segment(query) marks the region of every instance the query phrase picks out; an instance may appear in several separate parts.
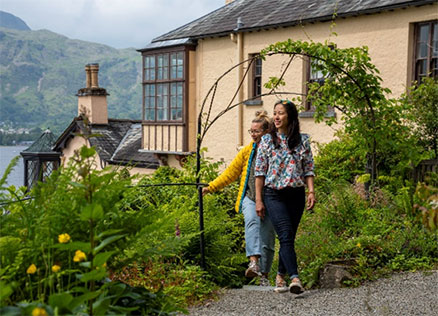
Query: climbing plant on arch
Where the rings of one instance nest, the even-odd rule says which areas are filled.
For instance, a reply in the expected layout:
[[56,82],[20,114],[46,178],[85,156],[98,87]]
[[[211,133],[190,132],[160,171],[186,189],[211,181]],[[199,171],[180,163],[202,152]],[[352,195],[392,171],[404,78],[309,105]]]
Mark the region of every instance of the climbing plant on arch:
[[[212,125],[226,113],[249,100],[236,101],[236,97],[242,88],[252,64],[257,57],[265,60],[272,55],[287,55],[289,59],[278,77],[272,77],[263,85],[269,90],[260,96],[277,95],[289,95],[302,96],[303,93],[280,91],[279,87],[287,85],[283,77],[296,57],[309,57],[313,69],[321,71],[325,78],[323,86],[317,83],[309,84],[307,100],[311,101],[315,109],[314,115],[315,123],[324,122],[329,125],[337,122],[337,117],[325,117],[330,107],[342,112],[340,118],[347,133],[356,139],[367,154],[367,171],[370,175],[371,183],[376,185],[379,163],[389,149],[402,144],[393,141],[409,129],[402,124],[405,111],[402,103],[388,97],[392,91],[382,86],[382,79],[377,68],[372,64],[367,47],[345,48],[337,48],[335,44],[330,42],[320,43],[288,40],[270,45],[261,51],[259,55],[243,61],[230,68],[216,80],[209,90],[201,105],[198,120],[197,145],[197,183],[200,184],[200,151],[204,137]],[[228,103],[217,115],[213,116],[213,108],[217,89],[221,81],[234,70],[248,62],[246,69],[235,92],[231,97]],[[202,187],[198,184],[202,267],[204,265]],[[399,151],[404,149],[396,147]]]
[[371,61],[367,47],[337,48],[335,43],[328,42],[322,43],[288,40],[270,45],[261,51],[260,55],[244,61],[231,68],[220,77],[214,84],[203,101],[198,119],[200,125],[198,131],[198,140],[202,141],[207,131],[222,115],[246,101],[233,103],[238,92],[242,87],[248,71],[244,73],[241,82],[229,103],[216,117],[211,118],[211,112],[217,87],[220,82],[230,71],[244,63],[249,63],[248,70],[256,58],[265,59],[274,55],[289,55],[289,61],[278,77],[271,77],[264,87],[270,90],[261,96],[280,94],[291,94],[301,96],[302,93],[278,91],[281,86],[285,86],[284,76],[293,60],[297,57],[304,57],[309,58],[313,69],[321,71],[325,78],[323,86],[317,83],[309,84],[307,100],[311,101],[315,109],[314,118],[317,123],[322,122],[331,125],[339,119],[335,116],[329,117],[325,115],[331,106],[341,113],[340,118],[347,133],[355,137],[367,153],[367,170],[371,177],[371,182],[375,183],[378,172],[379,162],[389,147],[394,147],[394,138],[408,128],[402,124],[405,107],[390,96],[391,90],[383,87],[379,71]]

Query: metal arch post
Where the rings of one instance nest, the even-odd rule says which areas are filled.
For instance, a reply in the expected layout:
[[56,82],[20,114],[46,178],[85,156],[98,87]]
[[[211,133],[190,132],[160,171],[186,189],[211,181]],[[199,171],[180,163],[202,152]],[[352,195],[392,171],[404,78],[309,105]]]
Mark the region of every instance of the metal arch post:
[[200,237],[200,252],[201,260],[200,265],[203,270],[205,270],[205,253],[204,230],[204,217],[202,187],[200,184],[200,170],[201,162],[200,164],[201,156],[200,158],[201,138],[201,131],[202,127],[201,120],[201,114],[198,118],[197,146],[196,153],[196,172],[197,178],[196,182],[198,183],[197,190],[198,188],[198,199],[199,215]]

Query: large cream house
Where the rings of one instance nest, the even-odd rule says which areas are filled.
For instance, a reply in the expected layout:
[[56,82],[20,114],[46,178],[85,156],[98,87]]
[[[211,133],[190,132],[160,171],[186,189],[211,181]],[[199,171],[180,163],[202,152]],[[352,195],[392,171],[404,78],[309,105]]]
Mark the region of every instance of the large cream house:
[[[156,154],[176,166],[181,157],[196,150],[197,117],[203,100],[217,79],[232,67],[257,54],[269,44],[289,39],[322,42],[329,39],[341,48],[367,45],[373,62],[381,72],[384,87],[391,88],[393,95],[401,95],[413,81],[427,75],[438,76],[438,5],[436,0],[376,0],[333,1],[319,0],[233,0],[207,15],[156,38],[141,50],[143,62],[143,90],[142,151]],[[213,116],[225,108],[230,102],[247,69],[248,75],[243,82],[243,87],[234,101],[243,103],[219,119],[211,128],[204,139],[202,146],[208,148],[208,156],[228,162],[233,158],[239,147],[249,142],[250,136],[246,133],[255,112],[265,108],[270,114],[277,96],[256,97],[266,91],[262,84],[272,76],[279,76],[285,65],[286,57],[274,56],[255,63],[248,69],[248,63],[244,63],[226,75],[218,84],[213,105]],[[318,80],[319,74],[311,71],[309,60],[302,58],[294,61],[285,76],[286,86],[283,90],[305,95],[307,90],[306,82]],[[314,141],[323,142],[331,140],[336,128],[314,123],[311,108],[303,99],[305,111],[300,112],[302,131],[310,134]],[[336,11],[336,18],[333,25],[332,17]]]

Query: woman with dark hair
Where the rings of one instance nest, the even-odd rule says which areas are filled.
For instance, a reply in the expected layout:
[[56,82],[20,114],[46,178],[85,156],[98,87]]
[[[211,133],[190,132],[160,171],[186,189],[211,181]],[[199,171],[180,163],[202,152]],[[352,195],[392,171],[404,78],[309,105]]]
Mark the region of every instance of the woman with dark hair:
[[[257,215],[264,219],[266,209],[280,242],[278,273],[276,277],[276,286],[274,290],[279,293],[289,291],[296,294],[302,293],[304,289],[299,278],[296,254],[294,244],[297,229],[306,204],[305,189],[307,185],[307,209],[312,209],[315,203],[314,184],[314,164],[308,135],[300,133],[298,114],[295,104],[288,100],[280,100],[274,104],[273,127],[270,133],[263,136],[259,144],[255,166],[256,206]],[[288,288],[284,277],[286,273],[289,275],[291,282]]]

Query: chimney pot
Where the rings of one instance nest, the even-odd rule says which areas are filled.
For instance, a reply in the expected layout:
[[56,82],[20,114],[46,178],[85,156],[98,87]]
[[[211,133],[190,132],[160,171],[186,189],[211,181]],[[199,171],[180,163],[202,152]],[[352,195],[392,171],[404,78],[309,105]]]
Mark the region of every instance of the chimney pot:
[[95,64],[90,64],[91,76],[91,88],[98,88],[99,86],[98,82],[98,78],[99,64],[97,63],[93,63]]
[[90,64],[86,64],[88,65],[85,65],[86,79],[86,88],[91,88],[91,73]]

